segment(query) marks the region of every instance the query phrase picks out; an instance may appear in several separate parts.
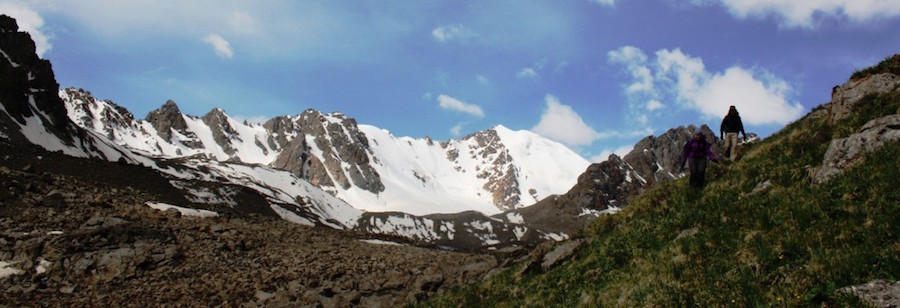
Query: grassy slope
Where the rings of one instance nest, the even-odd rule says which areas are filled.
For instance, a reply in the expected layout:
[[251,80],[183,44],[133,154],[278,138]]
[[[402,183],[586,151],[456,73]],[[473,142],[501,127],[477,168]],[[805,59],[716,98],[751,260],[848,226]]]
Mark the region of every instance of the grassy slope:
[[[773,305],[783,306],[856,305],[857,298],[835,294],[834,289],[878,279],[900,280],[900,192],[900,143],[892,143],[865,158],[865,162],[820,185],[810,184],[809,168],[820,165],[831,139],[849,136],[870,119],[900,112],[900,91],[890,95],[870,96],[853,116],[832,126],[821,119],[803,118],[762,142],[742,149],[745,154],[739,162],[726,165],[713,165],[708,172],[708,185],[702,194],[688,192],[686,179],[660,185],[641,196],[620,213],[596,220],[579,235],[588,241],[572,260],[544,273],[531,272],[519,274],[521,268],[514,268],[479,284],[455,291],[430,303],[436,306],[606,306],[728,306],[738,304],[746,306]],[[766,180],[772,187],[755,194],[749,193]]]

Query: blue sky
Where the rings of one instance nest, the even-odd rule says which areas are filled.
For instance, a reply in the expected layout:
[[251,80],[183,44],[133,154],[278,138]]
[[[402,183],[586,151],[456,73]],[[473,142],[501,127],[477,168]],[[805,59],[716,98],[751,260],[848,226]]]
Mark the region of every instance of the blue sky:
[[446,140],[501,124],[514,130],[527,129],[563,143],[590,160],[601,161],[611,152],[624,153],[639,139],[680,125],[708,124],[716,130],[729,105],[737,105],[747,130],[766,137],[829,99],[832,86],[844,83],[852,73],[900,51],[900,0],[715,0],[383,1],[18,1],[0,0],[0,12],[18,18],[21,27],[34,35],[41,57],[51,60],[61,87],[80,87],[129,109],[140,119],[169,99],[176,101],[184,113],[199,116],[218,106],[234,117],[259,121],[280,115],[294,115],[311,108],[325,112],[340,111],[360,122],[389,130],[395,135]]

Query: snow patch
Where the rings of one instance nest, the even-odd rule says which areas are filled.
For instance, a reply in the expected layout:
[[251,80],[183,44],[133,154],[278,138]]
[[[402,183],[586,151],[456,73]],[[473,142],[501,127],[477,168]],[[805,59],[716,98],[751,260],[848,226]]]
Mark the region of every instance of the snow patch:
[[21,66],[20,65],[12,60],[10,56],[1,49],[0,50],[0,54],[2,54],[7,60],[11,65],[13,68],[17,68]]
[[524,222],[524,217],[520,214],[511,212],[506,215],[507,220],[511,223],[516,224],[523,224]]
[[275,211],[277,215],[283,219],[290,222],[297,224],[308,226],[315,226],[314,222],[306,218],[300,216],[295,213],[280,206],[273,204],[269,207]]
[[374,239],[371,239],[367,240],[359,240],[362,242],[366,242],[366,243],[383,245],[402,246],[407,246],[407,245],[399,243],[381,240]]
[[164,203],[154,202],[146,202],[145,204],[150,207],[161,211],[165,211],[169,209],[175,209],[179,212],[184,216],[201,217],[205,218],[212,217],[217,217],[218,213],[211,211],[198,209],[194,209],[177,206]]

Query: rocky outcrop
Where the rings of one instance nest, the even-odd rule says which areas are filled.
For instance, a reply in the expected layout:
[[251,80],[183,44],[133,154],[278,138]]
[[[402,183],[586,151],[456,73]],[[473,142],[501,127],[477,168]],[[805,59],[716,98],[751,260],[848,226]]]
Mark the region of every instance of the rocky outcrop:
[[66,105],[70,119],[80,126],[102,133],[111,140],[115,140],[119,138],[116,134],[125,131],[138,131],[140,128],[131,112],[109,100],[100,100],[95,98],[90,92],[83,89],[68,88],[62,91],[60,96],[69,101]]
[[841,288],[835,291],[839,293],[855,295],[864,302],[875,307],[900,307],[900,281],[890,281],[879,279],[865,284]]
[[[624,161],[632,168],[641,179],[651,185],[676,179],[680,176],[680,162],[684,144],[689,140],[698,129],[695,125],[671,129],[658,136],[649,136],[639,141],[635,146],[633,150],[624,156]],[[722,150],[719,142],[714,142],[716,134],[706,125],[701,125],[699,129],[711,144],[712,152],[721,157]]]
[[148,113],[145,120],[151,124],[157,132],[158,135],[167,141],[172,141],[172,129],[183,134],[187,134],[187,125],[180,110],[177,105],[173,100],[168,100],[164,105],[159,108]]
[[[285,145],[282,153],[278,155],[272,166],[306,177],[310,182],[327,190],[329,186],[333,189],[348,189],[353,185],[374,193],[383,192],[384,186],[379,175],[370,164],[368,152],[368,140],[364,134],[358,130],[356,121],[339,113],[323,114],[309,109],[286,124],[282,119],[266,122],[266,128],[297,128],[299,131],[278,133],[271,142],[278,143],[288,139],[289,134],[293,138]],[[321,156],[310,154],[312,146],[316,148]],[[304,165],[308,165],[304,171]]]
[[549,232],[558,232],[564,234],[574,234],[590,221],[596,218],[599,214],[612,208],[624,206],[627,202],[629,197],[638,193],[644,187],[644,183],[627,163],[616,155],[611,155],[607,161],[590,165],[584,173],[579,177],[576,185],[566,193],[562,195],[549,197],[531,206],[511,211],[520,215],[529,226]]
[[225,153],[232,157],[236,151],[232,145],[231,139],[235,139],[240,142],[240,137],[238,134],[228,121],[229,118],[221,108],[215,108],[201,118],[203,122],[210,128],[215,142],[222,148]]
[[894,90],[900,87],[900,77],[894,74],[888,73],[882,73],[873,75],[857,80],[848,82],[843,85],[834,87],[832,91],[832,98],[830,102],[824,106],[830,123],[835,123],[849,116],[852,112],[854,107],[861,102],[864,97],[871,94],[886,93]]
[[868,122],[856,133],[846,138],[833,140],[826,151],[822,167],[814,174],[814,182],[821,183],[826,181],[831,177],[840,173],[846,169],[859,163],[864,156],[880,148],[887,142],[900,141],[900,114],[896,114],[876,119]]
[[69,127],[67,111],[57,94],[59,90],[50,61],[39,58],[36,54],[34,42],[26,32],[19,31],[16,21],[7,15],[0,15],[0,81],[0,103],[10,118],[20,125],[26,124],[26,118],[37,116],[43,118],[44,126],[52,133],[59,136],[62,140],[71,144],[73,141]]
[[[469,149],[471,153],[487,163],[484,169],[479,170],[477,177],[486,181],[482,188],[491,194],[493,200],[493,204],[502,210],[514,209],[519,204],[521,199],[519,195],[520,191],[518,180],[518,172],[508,151],[503,144],[499,136],[495,130],[491,129],[465,136],[464,140],[470,140],[476,143]],[[454,148],[447,151],[447,158],[458,156],[458,151]]]
[[[658,136],[648,136],[637,143],[632,151],[621,158],[614,154],[606,161],[590,165],[578,179],[577,184],[564,194],[547,198],[531,206],[510,212],[522,215],[524,220],[529,226],[545,232],[559,232],[563,234],[572,234],[600,215],[616,211],[627,205],[628,201],[654,185],[679,178],[685,175],[680,170],[680,160],[684,144],[692,137],[695,131],[701,131],[709,141],[713,141],[715,135],[706,124],[698,127],[692,125],[671,129]],[[712,142],[712,150],[717,156],[721,155],[721,145],[717,142]],[[754,134],[748,134],[748,140],[759,140]]]

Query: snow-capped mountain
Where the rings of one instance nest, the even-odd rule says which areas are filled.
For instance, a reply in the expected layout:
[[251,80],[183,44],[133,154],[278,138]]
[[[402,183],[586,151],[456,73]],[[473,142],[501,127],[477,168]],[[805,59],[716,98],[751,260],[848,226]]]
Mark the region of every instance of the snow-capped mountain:
[[[356,232],[365,236],[459,249],[484,250],[567,238],[588,221],[625,205],[627,199],[653,184],[682,176],[675,172],[674,161],[681,146],[691,134],[683,127],[643,140],[623,159],[613,156],[606,162],[592,165],[565,147],[527,131],[512,131],[500,125],[456,140],[436,142],[428,138],[395,137],[386,130],[362,124],[340,113],[321,113],[310,109],[295,116],[280,116],[261,124],[238,122],[217,107],[202,117],[184,115],[171,100],[141,120],[113,102],[95,99],[88,91],[72,89],[60,90],[49,62],[36,57],[33,41],[8,17],[0,16],[0,135],[1,160],[23,153],[60,152],[68,156],[109,161],[105,175],[127,179],[131,187],[153,182],[154,189],[165,186],[166,195],[161,197],[184,207],[224,209],[238,214],[253,213],[274,216],[299,224],[323,226]],[[128,178],[133,171],[140,170],[142,180]]]
[[502,126],[475,133],[458,140],[436,142],[428,138],[395,137],[390,132],[373,126],[357,124],[355,120],[340,113],[324,113],[308,110],[296,116],[282,116],[271,119],[262,125],[236,121],[218,107],[201,117],[183,115],[174,102],[169,101],[142,120],[137,120],[130,112],[110,101],[98,100],[84,90],[70,88],[59,92],[73,121],[80,126],[106,136],[118,144],[148,155],[165,158],[197,157],[215,161],[265,165],[289,171],[362,210],[380,212],[398,211],[418,215],[458,212],[472,210],[490,215],[532,204],[550,195],[564,193],[590,163],[562,145],[527,131],[513,131]]

